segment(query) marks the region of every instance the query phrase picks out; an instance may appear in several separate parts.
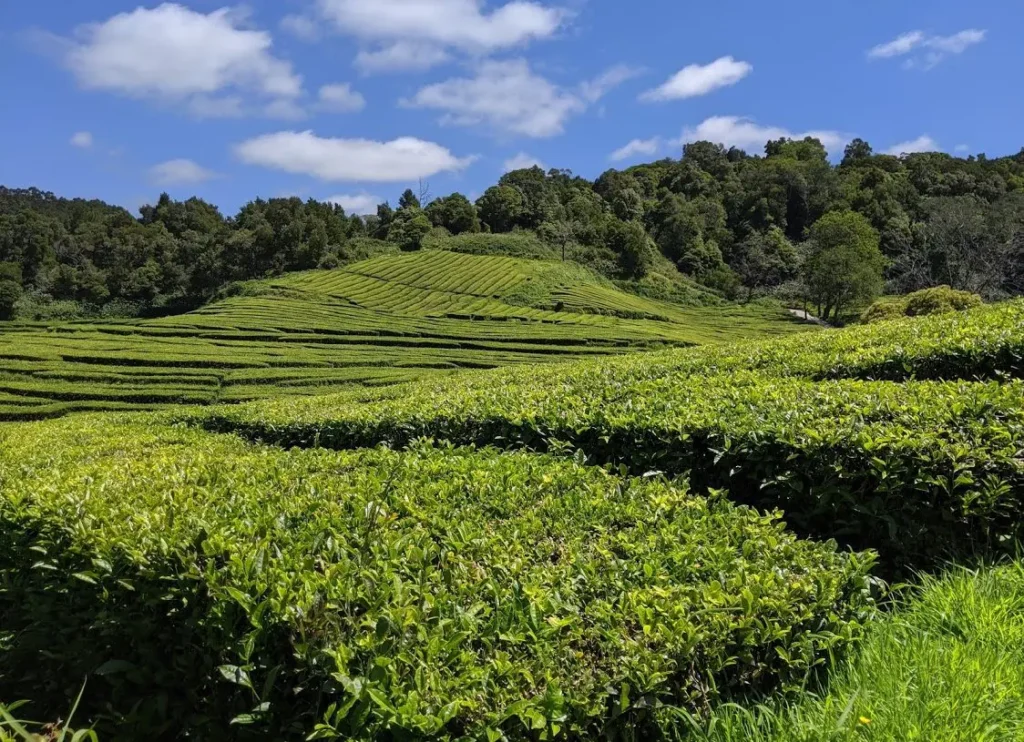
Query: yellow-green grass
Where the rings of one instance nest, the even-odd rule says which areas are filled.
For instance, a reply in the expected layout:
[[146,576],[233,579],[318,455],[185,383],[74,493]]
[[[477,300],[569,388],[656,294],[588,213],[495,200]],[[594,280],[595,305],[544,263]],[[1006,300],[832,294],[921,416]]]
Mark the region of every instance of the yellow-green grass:
[[[276,396],[306,396],[354,386],[377,386],[446,375],[461,369],[484,369],[617,354],[666,346],[683,346],[807,330],[777,307],[722,307],[686,309],[625,294],[580,266],[542,261],[430,251],[370,259],[338,270],[301,273],[247,285],[244,295],[228,298],[188,314],[145,321],[5,325],[0,332],[0,421],[50,417],[81,409],[149,409],[161,405],[233,402]],[[581,290],[569,308],[529,306],[522,286],[539,286],[543,292]]]
[[975,572],[957,568],[942,578],[926,577],[901,608],[888,619],[873,626],[859,649],[834,668],[823,687],[811,689],[797,697],[755,709],[721,708],[708,720],[695,721],[682,715],[672,737],[693,742],[1018,742],[1024,738],[1024,565],[1019,561]]

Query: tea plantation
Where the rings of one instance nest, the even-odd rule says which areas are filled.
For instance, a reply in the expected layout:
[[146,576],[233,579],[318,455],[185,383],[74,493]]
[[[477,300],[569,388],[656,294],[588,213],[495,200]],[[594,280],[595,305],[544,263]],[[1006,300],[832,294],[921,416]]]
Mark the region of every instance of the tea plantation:
[[[65,717],[86,680],[72,724],[108,739],[621,740],[1021,739],[1024,599],[1019,563],[923,579],[923,586],[893,595],[885,583],[1017,555],[1024,507],[1024,301],[846,330],[635,353],[623,351],[774,333],[794,327],[760,307],[685,309],[632,296],[596,281],[565,290],[556,268],[512,262],[493,272],[470,270],[491,257],[443,254],[444,271],[424,252],[266,282],[191,315],[130,324],[13,331],[8,367],[51,364],[67,389],[144,385],[97,378],[107,372],[167,384],[208,377],[211,393],[190,407],[0,424],[0,698],[29,700],[12,714],[43,722]],[[359,369],[369,374],[332,395],[308,396],[332,382],[284,382]],[[429,355],[449,366],[411,365]]]
[[176,404],[206,404],[321,393],[344,386],[377,386],[448,374],[455,369],[484,368],[614,354],[660,346],[684,346],[808,330],[778,307],[683,307],[626,294],[578,265],[573,271],[560,263],[430,251],[377,258],[336,270],[297,274],[238,287],[237,295],[185,315],[145,321],[6,325],[0,333],[0,420],[28,420],[59,416],[74,411],[157,409]]

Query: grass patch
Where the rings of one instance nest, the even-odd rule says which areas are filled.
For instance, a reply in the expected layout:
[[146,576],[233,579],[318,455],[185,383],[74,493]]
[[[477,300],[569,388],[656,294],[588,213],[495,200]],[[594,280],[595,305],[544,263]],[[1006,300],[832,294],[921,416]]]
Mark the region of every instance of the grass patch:
[[974,572],[957,568],[943,577],[925,577],[900,608],[886,620],[873,625],[860,648],[831,671],[826,689],[817,693],[806,692],[801,699],[746,711],[735,707],[719,709],[711,720],[681,725],[674,736],[694,742],[904,742],[911,739],[933,742],[962,742],[978,740],[993,742],[1014,742],[1024,738],[1024,566],[1020,561]]

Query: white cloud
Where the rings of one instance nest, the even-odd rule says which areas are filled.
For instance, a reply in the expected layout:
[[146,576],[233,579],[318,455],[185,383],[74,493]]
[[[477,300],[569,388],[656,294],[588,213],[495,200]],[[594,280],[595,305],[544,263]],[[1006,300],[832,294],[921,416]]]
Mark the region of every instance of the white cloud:
[[305,15],[296,15],[287,15],[281,19],[280,26],[283,30],[302,40],[311,42],[316,41],[320,38],[320,28],[314,19]]
[[448,61],[452,58],[442,47],[429,43],[414,41],[399,41],[384,45],[373,51],[363,50],[359,52],[355,60],[355,65],[364,75],[379,72],[424,71]]
[[319,91],[319,99],[321,107],[327,110],[343,113],[357,112],[365,108],[366,101],[363,95],[353,89],[349,83],[323,85]]
[[[289,63],[271,55],[272,40],[269,33],[242,27],[246,20],[242,12],[225,8],[204,14],[174,3],[165,3],[153,9],[141,8],[118,14],[103,22],[78,27],[75,40],[63,40],[64,61],[84,88],[110,91],[134,97],[183,104],[191,111],[219,111],[216,115],[235,115],[240,108],[233,101],[242,92],[275,99],[294,99],[302,94],[302,81]],[[229,91],[233,94],[224,98],[224,91]]]
[[237,118],[245,116],[247,112],[245,103],[240,96],[226,96],[220,97],[214,96],[198,95],[189,99],[185,109],[193,116],[197,118]]
[[149,171],[150,179],[157,185],[165,186],[200,183],[218,177],[218,174],[201,166],[189,159],[175,159],[152,166]]
[[925,134],[915,139],[899,143],[885,150],[885,154],[898,156],[904,154],[940,151],[940,146],[930,135]]
[[926,39],[925,34],[921,31],[912,31],[903,34],[889,42],[877,45],[867,52],[868,57],[874,59],[888,58],[896,56],[900,56],[908,53],[921,44]]
[[970,146],[966,144],[958,144],[954,149],[955,153],[964,154],[970,152]]
[[364,215],[376,213],[377,205],[384,201],[377,196],[364,192],[356,194],[344,194],[332,196],[326,199],[330,203],[336,204],[340,206],[349,214]]
[[961,54],[972,46],[984,41],[987,31],[979,29],[967,29],[948,36],[929,36],[921,31],[913,31],[903,34],[892,41],[875,46],[867,52],[868,59],[882,59],[912,55],[903,63],[906,69],[920,68],[926,70],[933,68],[949,56]]
[[583,112],[614,86],[634,75],[634,71],[622,66],[615,67],[593,80],[582,84],[578,93],[564,89],[532,71],[524,59],[499,61],[490,60],[481,62],[473,78],[454,78],[421,88],[411,100],[403,101],[406,106],[444,111],[441,123],[463,126],[485,125],[500,133],[540,138],[553,136],[563,132],[566,122],[573,116]]
[[761,126],[751,119],[734,116],[715,116],[707,119],[696,127],[685,129],[681,138],[672,144],[684,144],[690,142],[705,140],[731,147],[735,147],[747,150],[761,150],[768,141],[781,138],[800,139],[811,137],[819,139],[829,152],[838,151],[849,141],[850,137],[837,131],[823,130],[794,133],[784,128],[775,126]]
[[706,65],[690,65],[685,67],[660,86],[641,95],[640,99],[647,102],[684,99],[704,95],[720,88],[736,84],[752,72],[753,66],[746,62],[736,60],[729,55],[718,59]]
[[534,167],[539,167],[544,170],[548,169],[546,165],[537,158],[530,155],[524,152],[521,152],[504,162],[504,172],[509,172],[515,170],[526,169]]
[[80,131],[73,135],[70,140],[70,144],[76,147],[84,149],[88,149],[92,147],[94,142],[93,135],[87,131]]
[[661,140],[658,136],[648,139],[634,139],[624,146],[616,150],[610,156],[610,160],[618,162],[639,155],[644,155],[651,156],[657,153],[661,146]]
[[453,47],[472,52],[485,52],[515,47],[534,39],[547,38],[554,34],[567,16],[565,11],[522,0],[515,0],[486,13],[480,0],[319,0],[319,9],[323,16],[334,23],[340,30],[366,40],[387,41],[405,40],[427,42],[444,47]]
[[594,79],[583,83],[580,87],[581,97],[589,103],[597,102],[613,89],[621,84],[642,74],[643,69],[621,64],[612,67]]
[[932,37],[926,41],[926,46],[944,54],[960,54],[970,47],[984,41],[987,31],[978,29],[970,29],[945,37]]
[[440,172],[462,170],[473,162],[474,157],[458,158],[442,145],[409,137],[400,138],[387,142],[358,139],[324,138],[316,136],[312,131],[284,131],[252,138],[235,146],[236,156],[247,164],[258,165],[291,173],[310,175],[326,181],[356,181],[381,182],[412,181],[434,175]]
[[302,120],[307,117],[307,112],[300,104],[292,100],[284,99],[278,99],[267,104],[262,110],[262,114],[267,117],[271,118],[294,121]]

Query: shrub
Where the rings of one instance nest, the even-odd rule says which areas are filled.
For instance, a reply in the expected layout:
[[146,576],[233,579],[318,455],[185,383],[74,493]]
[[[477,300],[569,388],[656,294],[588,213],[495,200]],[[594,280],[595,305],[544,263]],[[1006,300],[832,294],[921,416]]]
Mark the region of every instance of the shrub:
[[982,306],[983,302],[980,296],[969,292],[955,290],[947,286],[940,286],[915,292],[897,299],[884,299],[874,302],[862,316],[861,321],[865,324],[907,316],[921,316],[941,314],[972,309]]
[[101,713],[122,738],[154,738],[162,729],[209,739],[235,738],[246,725],[267,738],[304,738],[318,722],[317,736],[362,739],[535,738],[539,734],[585,738],[627,730],[640,736],[651,733],[662,703],[696,710],[721,699],[801,682],[828,654],[844,648],[872,613],[871,556],[837,552],[834,544],[800,541],[784,529],[776,514],[763,515],[714,495],[708,499],[690,495],[683,481],[624,479],[565,460],[416,444],[406,453],[275,450],[246,445],[238,438],[162,426],[149,419],[84,417],[19,427],[0,447],[0,607],[10,645],[0,656],[0,693],[34,694],[39,715],[61,710],[83,674],[99,668],[82,704],[88,714]]

